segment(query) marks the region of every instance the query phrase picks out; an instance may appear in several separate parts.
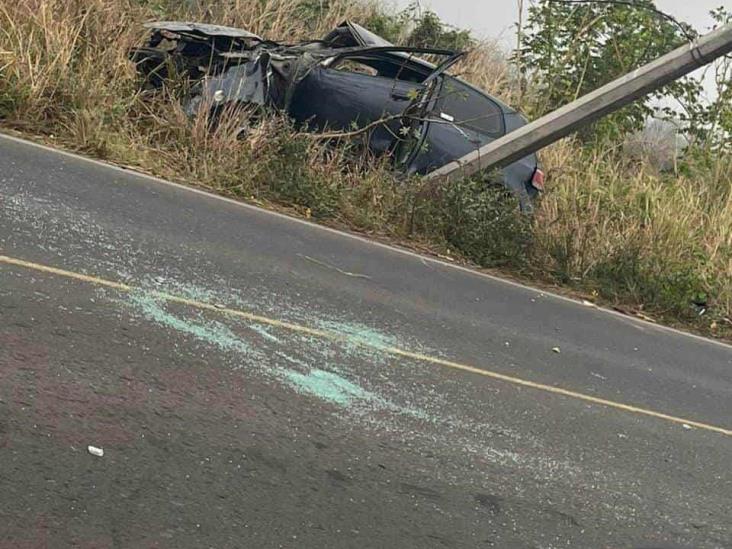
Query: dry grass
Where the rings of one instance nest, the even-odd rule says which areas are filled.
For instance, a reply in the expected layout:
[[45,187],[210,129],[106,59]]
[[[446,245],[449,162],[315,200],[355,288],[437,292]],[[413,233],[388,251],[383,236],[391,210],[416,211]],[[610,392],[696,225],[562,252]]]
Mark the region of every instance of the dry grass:
[[[206,185],[215,190],[246,199],[267,200],[294,207],[316,217],[333,219],[352,227],[430,243],[486,265],[495,265],[530,278],[566,285],[615,303],[719,333],[732,333],[732,211],[732,158],[709,154],[690,160],[679,175],[658,175],[642,162],[626,160],[617,150],[586,152],[569,140],[546,149],[542,158],[550,174],[550,189],[538,207],[532,224],[499,204],[481,183],[466,181],[447,189],[422,189],[419,181],[397,182],[384,164],[365,159],[353,160],[346,147],[333,148],[296,135],[285,120],[272,116],[242,140],[235,136],[243,112],[234,115],[212,133],[204,119],[188,120],[171,96],[143,96],[138,91],[138,80],[125,52],[144,38],[141,22],[158,19],[188,19],[244,27],[259,34],[289,42],[324,34],[344,18],[365,21],[380,11],[376,4],[331,0],[323,13],[292,0],[165,1],[125,0],[18,0],[0,4],[0,122],[5,126],[47,136],[61,145],[167,177]],[[512,104],[521,103],[509,65],[496,45],[482,44],[455,69],[467,79]],[[692,302],[706,302],[712,307],[701,318]]]
[[505,52],[497,42],[484,41],[473,50],[469,51],[463,60],[456,65],[453,72],[476,86],[501,99],[508,104],[513,105],[521,104],[511,65],[507,62]]
[[722,330],[732,309],[732,158],[728,155],[712,160],[711,167],[692,161],[686,173],[660,175],[643,163],[633,162],[599,152],[578,155],[577,147],[566,142],[549,149],[543,158],[554,172],[551,189],[542,202],[536,216],[534,263],[552,272],[559,280],[589,288],[614,301],[653,308],[657,313],[687,318],[701,311],[691,303],[709,303],[717,313],[710,316],[709,324]]

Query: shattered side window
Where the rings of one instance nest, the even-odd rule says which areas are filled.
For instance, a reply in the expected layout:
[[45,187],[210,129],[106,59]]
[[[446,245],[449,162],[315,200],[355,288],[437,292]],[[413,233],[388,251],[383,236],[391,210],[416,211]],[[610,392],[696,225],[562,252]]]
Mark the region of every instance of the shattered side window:
[[339,70],[410,82],[419,83],[425,80],[430,73],[429,69],[419,66],[407,57],[382,54],[380,55],[370,55],[351,56],[342,58],[330,67]]
[[379,76],[378,70],[373,67],[353,59],[345,59],[333,68],[340,71],[364,74],[371,76]]
[[488,97],[464,83],[450,76],[446,76],[436,105],[437,115],[441,118],[459,126],[463,126],[488,135],[503,135],[505,131],[503,113],[499,106]]

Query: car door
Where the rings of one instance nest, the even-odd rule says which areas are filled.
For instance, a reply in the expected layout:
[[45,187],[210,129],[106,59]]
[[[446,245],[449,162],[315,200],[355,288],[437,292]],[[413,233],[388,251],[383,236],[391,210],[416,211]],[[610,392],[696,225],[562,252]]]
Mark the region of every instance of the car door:
[[[424,129],[422,144],[413,156],[407,169],[411,173],[427,174],[489,143],[526,124],[526,120],[513,109],[462,81],[452,76],[444,75],[442,84],[430,104],[428,120]],[[530,185],[538,165],[537,157],[533,153],[502,169],[501,177],[504,184],[522,197],[528,194],[533,195],[537,191]]]
[[449,75],[443,75],[441,84],[432,98],[428,113],[428,120],[424,132],[423,142],[419,150],[410,162],[409,171],[413,173],[425,174],[467,154],[505,134],[505,124],[503,112],[499,104],[469,85]]
[[[345,61],[355,61],[351,64],[341,63],[336,66],[317,66],[298,85],[290,104],[289,113],[300,126],[319,131],[352,131],[383,120],[384,124],[376,124],[368,133],[368,145],[374,154],[383,154],[392,149],[401,125],[399,118],[409,106],[412,100],[422,92],[423,86],[418,82],[380,75],[378,69],[380,60],[363,65],[363,56],[355,56]],[[356,69],[359,64],[366,68],[362,72]]]

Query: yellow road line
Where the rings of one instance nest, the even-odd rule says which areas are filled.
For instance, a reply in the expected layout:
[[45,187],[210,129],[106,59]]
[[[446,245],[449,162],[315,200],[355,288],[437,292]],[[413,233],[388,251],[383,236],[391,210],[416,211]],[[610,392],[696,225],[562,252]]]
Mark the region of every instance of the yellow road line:
[[[201,310],[224,314],[254,322],[339,342],[347,342],[373,348],[389,354],[474,374],[519,386],[558,395],[639,415],[647,416],[674,423],[717,433],[732,437],[732,430],[639,407],[605,399],[492,371],[395,347],[372,344],[359,338],[309,327],[263,316],[241,310],[224,307],[162,292],[145,290],[154,296],[168,302],[181,304]],[[0,255],[0,262],[5,264],[72,279],[125,292],[142,291],[144,289],[117,282],[6,256]]]

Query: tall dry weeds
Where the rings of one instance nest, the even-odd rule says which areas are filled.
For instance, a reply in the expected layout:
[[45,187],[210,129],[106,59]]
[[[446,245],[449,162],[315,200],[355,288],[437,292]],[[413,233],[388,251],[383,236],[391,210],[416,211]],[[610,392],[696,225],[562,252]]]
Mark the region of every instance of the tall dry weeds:
[[658,174],[647,164],[604,152],[584,153],[569,141],[548,148],[543,157],[553,175],[550,189],[537,209],[533,264],[546,269],[561,281],[592,289],[615,301],[649,306],[661,312],[689,317],[714,308],[718,314],[710,316],[709,324],[722,329],[719,323],[727,324],[732,306],[732,157],[723,155],[713,159],[710,166],[692,158],[681,173]]

